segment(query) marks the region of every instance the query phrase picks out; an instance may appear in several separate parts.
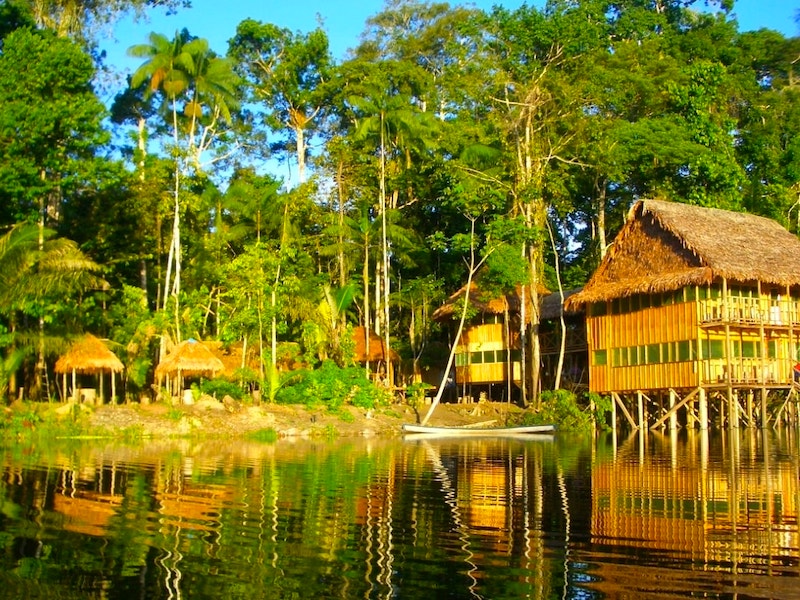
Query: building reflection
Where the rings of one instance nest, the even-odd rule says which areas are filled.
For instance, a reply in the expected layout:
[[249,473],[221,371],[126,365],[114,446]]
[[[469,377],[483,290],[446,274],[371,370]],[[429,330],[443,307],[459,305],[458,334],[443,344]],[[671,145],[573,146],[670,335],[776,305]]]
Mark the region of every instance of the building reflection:
[[[722,438],[712,445],[716,453],[710,455],[708,432],[687,431],[685,441],[650,433],[635,435],[620,446],[615,460],[599,463],[593,468],[591,537],[584,554],[593,564],[593,576],[597,580],[591,587],[611,598],[624,596],[633,590],[658,598],[666,586],[671,592],[702,593],[712,580],[717,583],[704,591],[747,584],[755,596],[799,598],[797,580],[800,573],[798,518],[800,491],[797,442],[792,433],[750,430],[721,433]],[[698,572],[717,572],[717,577],[699,576]]]

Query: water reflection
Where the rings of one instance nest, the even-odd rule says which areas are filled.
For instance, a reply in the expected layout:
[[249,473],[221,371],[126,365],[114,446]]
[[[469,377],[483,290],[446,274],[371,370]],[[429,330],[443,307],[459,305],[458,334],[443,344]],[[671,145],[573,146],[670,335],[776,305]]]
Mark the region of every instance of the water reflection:
[[495,439],[279,443],[275,445],[171,443],[143,448],[86,444],[4,449],[1,456],[0,582],[9,597],[122,598],[396,598],[592,598],[671,597],[703,594],[710,597],[800,598],[800,542],[797,519],[800,494],[797,436],[786,432],[750,432],[709,438],[706,431],[636,436],[622,442],[557,439],[551,442]]
[[593,573],[598,581],[590,586],[607,597],[630,595],[656,597],[701,594],[755,598],[800,598],[800,537],[798,533],[798,507],[800,495],[797,440],[793,432],[749,431],[724,433],[710,440],[707,432],[688,431],[684,440],[652,434],[634,436],[619,448],[615,460],[599,464],[592,470],[592,538],[583,549],[594,564]]

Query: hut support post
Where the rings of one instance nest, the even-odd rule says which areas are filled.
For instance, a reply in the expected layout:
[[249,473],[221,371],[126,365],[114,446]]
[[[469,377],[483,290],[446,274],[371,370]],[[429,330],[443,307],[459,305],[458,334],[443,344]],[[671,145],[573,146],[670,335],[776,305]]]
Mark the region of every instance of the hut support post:
[[675,411],[676,398],[677,394],[673,389],[669,389],[669,405],[670,409],[669,426],[670,431],[673,431],[677,429],[677,411]]
[[615,394],[612,394],[611,411],[612,431],[615,437],[617,433],[617,404]]
[[76,370],[72,368],[72,397],[75,402],[79,401],[79,394],[77,386]]
[[632,428],[636,429],[637,427],[636,421],[635,421],[625,405],[623,401],[620,397],[616,392],[612,392],[612,398],[615,404],[618,404],[622,411]]
[[111,397],[110,399],[112,403],[116,403],[116,389],[115,374],[112,370],[111,373]]
[[786,319],[789,329],[789,342],[790,362],[788,371],[789,372],[793,381],[793,369],[794,365],[797,361],[796,343],[795,339],[793,323],[795,318],[795,314],[793,308],[794,303],[791,294],[790,286],[788,284],[785,289],[786,315]]
[[641,429],[645,427],[644,416],[644,396],[641,391],[637,391],[636,395],[637,397],[638,423],[638,428]]
[[758,379],[761,383],[762,419],[762,426],[766,426],[768,418],[766,411],[766,399],[767,395],[766,382],[766,363],[767,343],[764,324],[765,316],[769,310],[768,305],[765,308],[762,296],[762,288],[760,280],[758,283],[758,297],[759,307],[758,311],[759,325],[760,349],[760,374]]
[[[690,417],[691,411],[688,407],[700,390],[702,388],[698,388],[690,393],[682,400],[671,407],[669,411],[658,419],[651,427],[652,430],[660,426],[668,419],[676,419],[677,413],[683,406],[687,406],[687,421]],[[677,397],[677,393],[671,389],[670,392],[671,396]]]
[[722,296],[723,316],[725,339],[725,360],[726,384],[729,422],[728,423],[729,428],[737,429],[739,426],[738,403],[738,397],[734,396],[733,388],[732,357],[732,350],[730,326],[730,304],[731,300],[727,283],[727,278],[723,278],[722,283]]
[[698,400],[699,422],[699,426],[701,430],[707,430],[709,425],[708,420],[708,402],[705,389],[701,387],[699,390]]

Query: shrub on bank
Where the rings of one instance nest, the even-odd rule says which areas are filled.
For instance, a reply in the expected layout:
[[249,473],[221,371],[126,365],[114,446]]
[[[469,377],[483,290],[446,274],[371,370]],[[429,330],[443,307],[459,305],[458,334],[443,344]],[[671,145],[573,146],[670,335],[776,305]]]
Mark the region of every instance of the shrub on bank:
[[523,418],[523,424],[527,425],[546,424],[555,424],[561,432],[591,432],[593,428],[592,417],[579,406],[576,395],[571,391],[560,389],[558,390],[546,391],[541,394],[541,409],[537,412],[527,411]]
[[226,396],[229,396],[235,400],[240,401],[244,398],[244,390],[238,384],[222,379],[203,380],[199,387],[201,393],[211,396],[220,400]]
[[365,370],[361,367],[339,367],[332,361],[326,361],[317,369],[302,369],[292,373],[276,394],[276,402],[284,404],[299,404],[309,406],[323,405],[330,410],[335,411],[347,404],[367,409],[390,403],[391,395],[389,391],[378,387],[366,377]]

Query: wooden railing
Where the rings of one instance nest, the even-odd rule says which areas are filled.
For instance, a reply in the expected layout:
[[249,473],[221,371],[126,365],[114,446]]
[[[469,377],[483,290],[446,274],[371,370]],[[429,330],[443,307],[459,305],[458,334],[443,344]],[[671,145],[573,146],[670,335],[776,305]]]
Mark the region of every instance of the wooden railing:
[[726,323],[748,325],[763,325],[767,327],[777,327],[800,326],[800,303],[793,299],[785,298],[778,300],[767,297],[758,298],[740,297],[729,297],[726,302],[720,298],[699,300],[701,323]]
[[[735,357],[731,360],[730,369],[730,380],[734,384],[754,385],[758,384],[775,385],[788,385],[792,378],[792,366],[788,360]],[[703,376],[703,382],[707,384],[722,383],[728,383],[728,368],[726,359],[712,359],[699,361]]]

